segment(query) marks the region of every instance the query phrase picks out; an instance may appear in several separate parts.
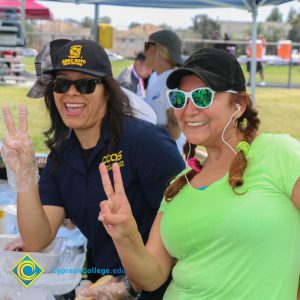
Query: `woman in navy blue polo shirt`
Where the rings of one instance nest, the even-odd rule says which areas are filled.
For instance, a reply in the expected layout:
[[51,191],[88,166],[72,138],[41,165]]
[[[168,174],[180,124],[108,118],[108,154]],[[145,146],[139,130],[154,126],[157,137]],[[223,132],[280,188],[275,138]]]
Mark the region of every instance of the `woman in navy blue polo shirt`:
[[[66,40],[56,40],[49,44],[53,69],[44,72],[53,76],[46,93],[45,103],[50,115],[51,123],[50,127],[46,132],[46,142],[50,150],[49,158],[40,179],[36,167],[34,153],[28,136],[26,107],[21,107],[19,113],[19,129],[15,128],[9,109],[4,106],[3,111],[8,133],[3,142],[2,154],[8,170],[8,175],[15,174],[18,196],[18,222],[21,236],[26,247],[32,250],[38,250],[47,246],[54,238],[65,217],[69,217],[88,239],[97,272],[101,275],[109,274],[118,275],[123,269],[113,242],[98,219],[100,201],[106,198],[99,174],[98,167],[102,161],[110,171],[113,163],[117,162],[121,170],[126,192],[131,202],[131,207],[144,241],[147,240],[151,226],[160,204],[164,190],[170,179],[184,168],[184,164],[175,144],[165,131],[147,122],[134,118],[128,99],[112,76],[111,66],[107,54],[96,42],[85,40],[70,41]],[[162,297],[148,295],[149,299],[159,299]],[[141,299],[148,299],[145,294]]]

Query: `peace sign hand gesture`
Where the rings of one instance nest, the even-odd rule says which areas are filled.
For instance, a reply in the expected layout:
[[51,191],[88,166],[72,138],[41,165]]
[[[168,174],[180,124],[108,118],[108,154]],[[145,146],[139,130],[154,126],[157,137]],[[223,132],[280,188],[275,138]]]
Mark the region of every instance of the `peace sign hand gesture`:
[[4,120],[8,133],[3,139],[3,144],[1,150],[2,157],[7,169],[7,175],[9,184],[15,188],[19,192],[23,192],[28,190],[32,187],[37,185],[39,178],[39,174],[33,148],[28,135],[28,130],[27,111],[26,107],[23,105],[19,107],[19,127],[17,130],[10,111],[7,106],[2,107],[2,111]]
[[132,214],[131,208],[125,192],[121,174],[119,165],[115,163],[112,165],[114,188],[112,184],[105,164],[101,163],[99,167],[100,172],[103,186],[105,192],[107,196],[107,200],[101,201],[100,206],[99,221],[103,221],[102,222],[107,232],[115,242],[123,238],[131,237],[138,232],[137,224]]

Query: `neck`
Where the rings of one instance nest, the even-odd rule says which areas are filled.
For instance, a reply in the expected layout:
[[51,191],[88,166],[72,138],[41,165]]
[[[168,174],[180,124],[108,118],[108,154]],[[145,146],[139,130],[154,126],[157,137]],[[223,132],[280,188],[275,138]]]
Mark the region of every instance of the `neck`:
[[95,147],[100,137],[100,128],[96,128],[98,129],[91,129],[81,130],[75,129],[74,131],[79,141],[82,148],[85,149],[89,149]]
[[[211,163],[216,164],[221,163],[222,165],[225,164],[229,166],[230,166],[232,162],[236,155],[228,145],[226,145],[220,138],[220,143],[217,145],[206,147],[207,153],[208,155],[206,161],[205,159],[205,164],[209,164]],[[237,131],[236,130],[236,134],[231,135],[230,138],[225,137],[225,141],[236,151],[236,147],[238,143],[242,140],[243,140],[243,135],[241,132]]]
[[160,59],[156,65],[155,70],[159,76],[160,73],[161,74],[166,71],[174,68],[168,61]]

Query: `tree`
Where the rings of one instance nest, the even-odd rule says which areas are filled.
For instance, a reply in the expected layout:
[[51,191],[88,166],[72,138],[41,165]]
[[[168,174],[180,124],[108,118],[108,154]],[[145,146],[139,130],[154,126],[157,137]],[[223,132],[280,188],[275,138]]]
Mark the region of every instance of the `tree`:
[[[86,18],[85,16],[81,22],[82,27],[87,28],[93,28],[94,26],[94,19],[91,18],[86,16]],[[100,18],[99,17],[98,24],[103,23],[110,24],[111,22],[111,18],[107,16],[104,16]]]
[[295,8],[291,7],[288,14],[287,18],[287,22],[290,23],[297,17],[297,10]]
[[279,27],[272,26],[268,26],[268,29],[266,30],[264,35],[267,41],[270,42],[277,42],[279,40],[284,38],[284,33],[285,35],[284,29],[283,27],[277,28]]
[[220,30],[220,25],[216,22],[211,19],[206,15],[197,15],[192,18],[193,25],[192,27],[193,31],[197,32],[201,34],[202,39],[218,39],[221,37]]
[[108,16],[104,16],[99,19],[99,23],[102,23],[111,24],[111,18]]
[[141,26],[141,24],[137,22],[131,22],[128,27],[130,29],[140,26]]
[[288,35],[288,39],[292,40],[294,42],[300,43],[300,14],[298,14],[291,23],[292,27],[289,32]]
[[269,16],[267,17],[266,21],[269,22],[282,22],[283,18],[282,12],[281,14],[278,7],[274,7],[271,12]]
[[[261,22],[260,21],[257,25],[257,36],[261,35],[265,36],[264,28],[263,27],[263,23]],[[246,33],[244,34],[248,36],[251,37],[252,33],[252,28],[247,28],[244,32]]]
[[85,17],[84,17],[81,23],[83,28],[92,28],[94,23],[93,19],[87,16]]
[[168,30],[172,30],[174,29],[170,26],[164,23],[163,23],[158,26],[162,29]]

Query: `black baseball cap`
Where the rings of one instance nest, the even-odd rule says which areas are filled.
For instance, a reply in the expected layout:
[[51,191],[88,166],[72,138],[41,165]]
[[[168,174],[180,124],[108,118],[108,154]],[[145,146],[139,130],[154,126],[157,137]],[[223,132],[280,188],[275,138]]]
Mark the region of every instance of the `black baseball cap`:
[[83,73],[92,75],[98,77],[112,76],[112,70],[110,61],[108,56],[104,49],[96,42],[91,40],[60,40],[53,40],[50,44],[50,52],[53,68],[42,73],[47,74],[55,75],[58,71],[65,70],[78,71]]
[[202,48],[191,55],[184,63],[182,67],[175,70],[168,76],[166,84],[169,89],[177,88],[179,86],[180,80],[183,76],[193,74],[197,76],[209,87],[215,91],[219,91],[220,92],[228,90],[241,91],[246,91],[246,81],[241,67],[235,56],[232,55],[228,52],[223,50],[212,48]]

